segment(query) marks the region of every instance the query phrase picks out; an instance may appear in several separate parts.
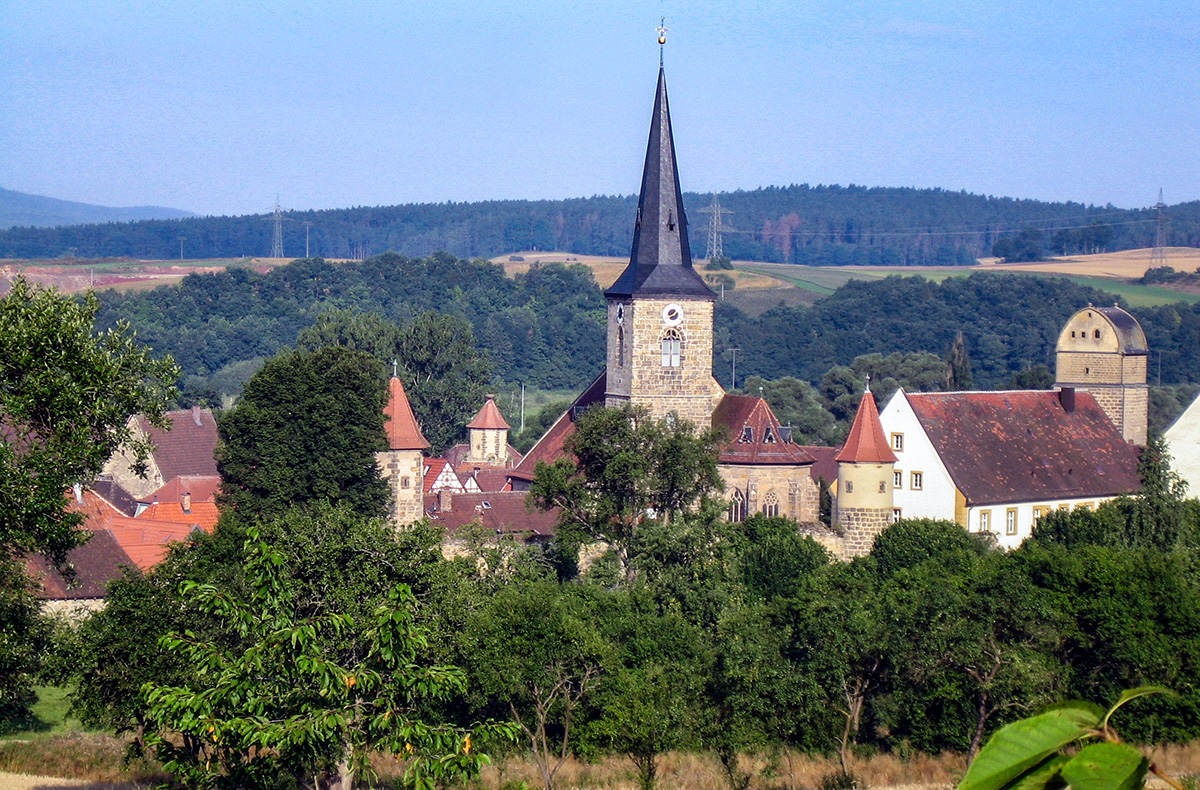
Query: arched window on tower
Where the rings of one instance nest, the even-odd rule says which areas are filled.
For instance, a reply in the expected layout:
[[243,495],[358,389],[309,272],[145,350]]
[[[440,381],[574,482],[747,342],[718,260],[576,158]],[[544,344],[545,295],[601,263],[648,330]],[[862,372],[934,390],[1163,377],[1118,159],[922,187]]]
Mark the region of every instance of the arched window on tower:
[[746,514],[746,504],[744,496],[740,489],[735,489],[730,499],[728,511],[728,521],[732,523],[739,523],[745,520]]
[[618,348],[618,364],[623,366],[626,361],[625,336],[623,326],[617,326]]
[[773,490],[766,495],[762,509],[762,513],[766,516],[771,517],[775,517],[779,515],[779,499]]
[[674,329],[668,329],[664,334],[662,340],[662,367],[679,367],[681,355],[681,338],[679,332]]

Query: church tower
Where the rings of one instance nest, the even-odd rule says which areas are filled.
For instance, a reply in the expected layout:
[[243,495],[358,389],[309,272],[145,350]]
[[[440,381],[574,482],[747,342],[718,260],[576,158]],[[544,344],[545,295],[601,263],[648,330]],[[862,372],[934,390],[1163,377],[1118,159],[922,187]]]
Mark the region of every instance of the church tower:
[[389,382],[388,400],[385,407],[385,428],[388,444],[388,450],[377,453],[377,463],[393,497],[391,517],[397,527],[412,525],[424,515],[423,487],[424,467],[423,451],[431,447],[421,432],[400,379],[394,375]]
[[660,67],[629,265],[605,294],[607,301],[607,336],[606,405],[613,408],[628,404],[644,406],[658,420],[672,414],[703,429],[711,427],[712,413],[723,392],[712,375],[713,315],[715,295],[693,267],[671,128],[664,70]]
[[1091,305],[1075,313],[1067,322],[1059,336],[1056,348],[1056,387],[1089,391],[1128,442],[1142,447],[1147,443],[1148,416],[1147,358],[1148,346],[1144,332],[1135,318],[1121,307],[1095,307]]
[[873,546],[875,539],[893,521],[893,472],[897,458],[889,446],[883,431],[874,397],[868,387],[862,396],[855,419],[847,440],[835,458],[838,464],[837,491],[832,514],[833,523],[843,531],[845,544],[844,558],[851,558],[868,554]]

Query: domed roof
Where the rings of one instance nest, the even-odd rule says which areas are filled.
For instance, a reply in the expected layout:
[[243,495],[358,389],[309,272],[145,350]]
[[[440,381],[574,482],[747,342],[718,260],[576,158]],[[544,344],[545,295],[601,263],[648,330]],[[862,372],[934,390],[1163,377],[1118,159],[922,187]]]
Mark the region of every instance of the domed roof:
[[[1134,316],[1118,306],[1100,307],[1090,305],[1078,311],[1068,320],[1059,336],[1058,351],[1106,350],[1128,355],[1147,355],[1148,345],[1144,331]],[[1111,328],[1113,340],[1104,337],[1103,327],[1106,323]],[[1081,346],[1085,341],[1096,341],[1101,347],[1093,348]],[[1088,346],[1096,344],[1088,342]]]

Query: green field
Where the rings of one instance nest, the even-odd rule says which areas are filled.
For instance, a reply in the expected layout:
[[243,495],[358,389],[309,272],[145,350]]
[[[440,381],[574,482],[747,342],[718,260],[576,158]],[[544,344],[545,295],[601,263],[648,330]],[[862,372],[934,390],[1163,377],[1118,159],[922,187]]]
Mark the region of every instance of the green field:
[[[868,270],[849,267],[811,267],[795,265],[769,264],[749,266],[741,265],[740,269],[772,277],[790,284],[799,289],[827,295],[851,280],[874,280],[893,275],[906,276],[920,276],[939,284],[949,277],[963,277],[982,272],[1001,275],[1030,274],[1025,272],[996,269],[949,267],[943,270],[922,269],[914,270],[898,267],[894,271]],[[1192,304],[1200,302],[1200,296],[1157,286],[1146,286],[1115,278],[1056,274],[1036,274],[1033,276],[1060,277],[1071,280],[1079,284],[1112,293],[1129,306],[1148,307],[1182,302]]]
[[24,740],[33,737],[49,736],[80,729],[79,721],[67,717],[70,704],[68,698],[69,691],[66,687],[44,686],[36,686],[38,701],[32,708],[37,721],[33,726],[4,736],[0,736],[0,740]]

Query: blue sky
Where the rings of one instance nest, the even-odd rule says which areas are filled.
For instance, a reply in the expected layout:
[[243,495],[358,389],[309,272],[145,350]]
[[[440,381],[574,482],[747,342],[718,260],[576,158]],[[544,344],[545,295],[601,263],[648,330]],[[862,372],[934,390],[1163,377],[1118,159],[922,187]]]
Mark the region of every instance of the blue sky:
[[104,205],[156,204],[215,214],[266,212],[278,194],[285,209],[509,198],[554,198],[635,192],[638,185],[659,54],[654,29],[664,14],[670,31],[665,55],[683,186],[688,191],[732,190],[793,183],[936,187],[986,194],[1128,206],[1152,205],[1161,186],[1168,204],[1200,198],[1200,3],[1175,0],[1147,2],[978,2],[871,0],[580,2],[319,2],[0,0],[0,187]]

